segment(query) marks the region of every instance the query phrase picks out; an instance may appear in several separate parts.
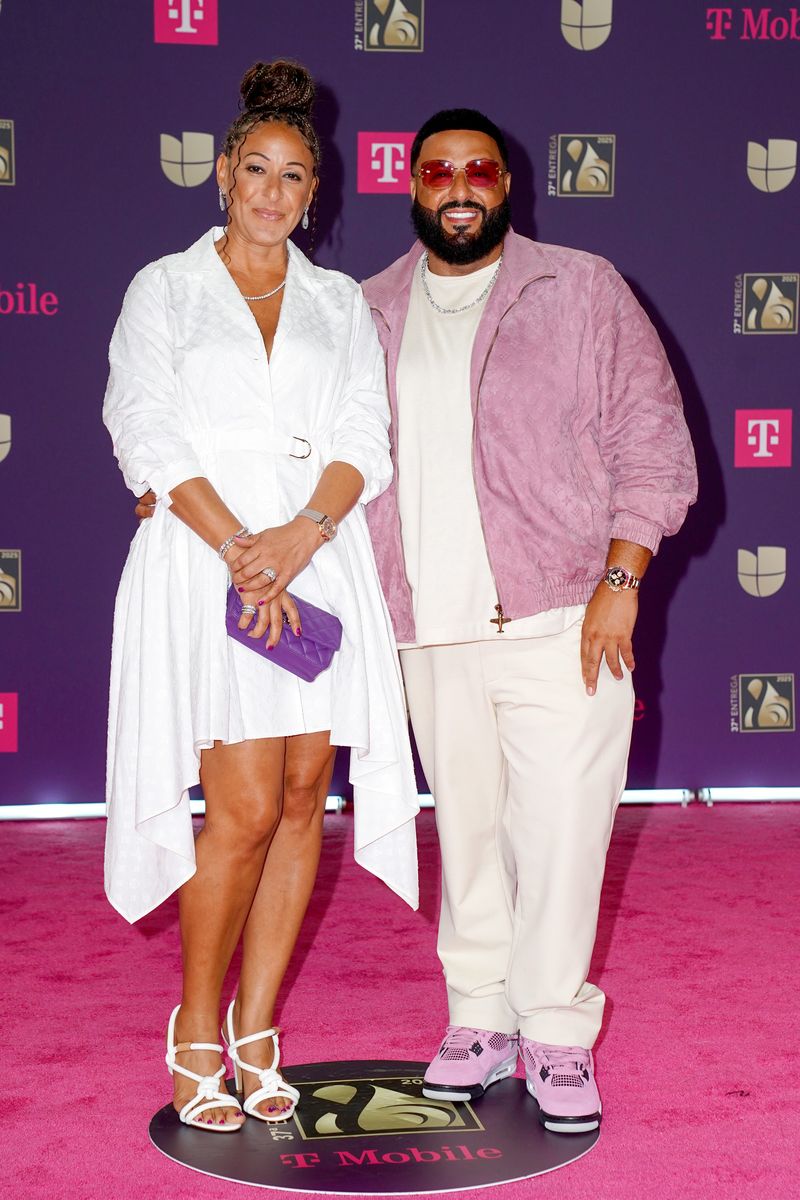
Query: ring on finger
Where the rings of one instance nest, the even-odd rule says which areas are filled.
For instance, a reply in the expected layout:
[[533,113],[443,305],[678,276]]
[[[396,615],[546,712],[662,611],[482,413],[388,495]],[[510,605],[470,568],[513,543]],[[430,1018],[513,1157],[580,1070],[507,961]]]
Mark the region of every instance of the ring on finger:
[[256,606],[248,604],[243,604],[241,610],[243,614],[247,614],[254,615],[258,612]]
[[260,572],[268,578],[271,583],[274,583],[277,577],[277,573],[274,569],[270,567],[266,567]]

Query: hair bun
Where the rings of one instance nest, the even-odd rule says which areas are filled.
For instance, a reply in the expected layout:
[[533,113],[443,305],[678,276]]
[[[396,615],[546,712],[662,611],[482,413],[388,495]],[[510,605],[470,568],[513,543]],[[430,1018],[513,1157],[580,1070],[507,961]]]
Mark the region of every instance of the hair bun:
[[240,90],[245,109],[268,109],[278,112],[290,110],[308,116],[313,108],[315,93],[315,85],[310,73],[301,65],[288,60],[277,60],[271,63],[257,63],[247,71],[241,82]]

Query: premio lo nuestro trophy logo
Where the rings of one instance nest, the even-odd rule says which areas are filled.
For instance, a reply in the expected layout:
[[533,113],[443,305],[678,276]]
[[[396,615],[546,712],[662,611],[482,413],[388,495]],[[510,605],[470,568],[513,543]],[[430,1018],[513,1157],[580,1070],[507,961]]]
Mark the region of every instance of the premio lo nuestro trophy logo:
[[357,50],[376,51],[402,51],[421,52],[424,47],[424,0],[355,0],[355,34],[354,45]]
[[303,1140],[351,1137],[361,1137],[365,1134],[414,1133],[440,1133],[450,1131],[483,1130],[482,1126],[470,1105],[426,1099],[420,1095],[421,1080],[397,1077],[384,1080],[358,1079],[328,1083],[308,1083],[300,1085],[301,1099],[296,1115],[296,1122]]
[[193,187],[198,186],[207,180],[211,173],[215,163],[214,139],[212,134],[196,132],[183,132],[181,140],[169,134],[161,134],[160,143],[160,154],[162,170],[170,181],[180,187]]
[[21,550],[0,550],[0,613],[17,613],[21,611]]
[[760,598],[773,595],[781,589],[786,578],[786,547],[766,546],[759,546],[755,553],[743,548],[738,549],[737,558],[737,576],[742,589],[749,595]]
[[570,46],[578,50],[589,51],[596,49],[605,43],[611,33],[613,0],[561,0],[561,30],[564,38]]
[[798,273],[745,273],[742,280],[741,334],[796,334],[798,330]]
[[612,197],[614,193],[616,136],[611,134],[559,134],[550,138],[548,173],[548,195],[563,197]]
[[795,732],[795,695],[793,674],[743,674],[733,677],[731,692],[732,703],[731,726],[733,731],[742,733],[763,732]]
[[762,192],[771,193],[779,192],[788,187],[795,177],[797,162],[797,141],[788,139],[769,139],[766,146],[756,142],[747,142],[747,175],[752,185]]
[[12,120],[0,119],[0,185],[15,185],[14,124]]

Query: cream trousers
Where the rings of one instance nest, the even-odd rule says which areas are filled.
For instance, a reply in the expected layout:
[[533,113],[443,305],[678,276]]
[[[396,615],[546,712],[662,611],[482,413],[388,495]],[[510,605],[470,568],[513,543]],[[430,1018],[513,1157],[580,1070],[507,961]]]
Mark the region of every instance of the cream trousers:
[[581,621],[559,634],[521,640],[495,640],[403,650],[401,656],[412,723],[425,775],[434,795],[443,871],[438,950],[446,980],[451,1023],[524,1036],[546,1043],[591,1047],[600,1031],[605,996],[587,977],[594,942],[606,855],[616,808],[624,788],[633,717],[633,689],[629,673],[616,682],[603,660],[595,697],[586,696],[580,669]]

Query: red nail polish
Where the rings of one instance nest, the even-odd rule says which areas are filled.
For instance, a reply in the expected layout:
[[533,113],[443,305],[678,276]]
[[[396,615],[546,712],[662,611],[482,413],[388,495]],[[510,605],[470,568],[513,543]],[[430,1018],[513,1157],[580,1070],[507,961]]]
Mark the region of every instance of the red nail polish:
[[238,587],[237,590],[240,594],[244,592],[244,588],[242,587]]
[[263,606],[266,602],[266,601],[262,599],[257,602],[258,604],[258,606]]
[[272,652],[274,649],[274,647],[272,646],[267,646],[267,648],[268,652]]
[[302,629],[298,626],[294,631],[296,636],[300,637],[302,633]]

